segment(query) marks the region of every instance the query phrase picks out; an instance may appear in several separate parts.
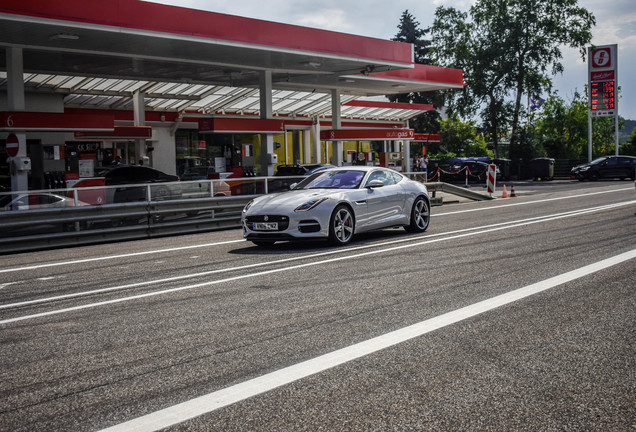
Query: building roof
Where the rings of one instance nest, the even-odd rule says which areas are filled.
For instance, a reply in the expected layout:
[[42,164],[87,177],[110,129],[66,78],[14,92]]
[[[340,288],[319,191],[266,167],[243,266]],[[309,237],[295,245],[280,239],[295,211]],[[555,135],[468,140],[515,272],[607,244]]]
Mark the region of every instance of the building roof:
[[[202,113],[259,114],[259,80],[262,71],[271,71],[272,77],[274,114],[310,116],[331,115],[331,90],[337,89],[341,95],[343,117],[355,113],[386,118],[417,115],[422,110],[346,106],[347,102],[362,97],[463,87],[462,70],[413,64],[410,44],[209,12],[132,0],[3,0],[0,6],[0,50],[15,47],[22,48],[26,91],[63,93],[65,106],[76,108],[131,109],[133,92],[140,91],[146,95],[146,109],[161,111],[192,111]],[[0,89],[6,88],[6,55],[0,55]]]

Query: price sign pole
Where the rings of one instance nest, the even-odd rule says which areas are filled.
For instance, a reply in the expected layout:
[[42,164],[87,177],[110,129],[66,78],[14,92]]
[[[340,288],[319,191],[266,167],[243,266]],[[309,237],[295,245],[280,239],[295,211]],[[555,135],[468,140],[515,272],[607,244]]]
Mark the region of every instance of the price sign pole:
[[618,89],[617,44],[609,45],[588,48],[588,89],[589,95],[588,124],[588,161],[592,161],[593,123],[593,117],[605,117],[610,116],[614,117],[615,123],[615,153],[617,156],[619,152],[618,115],[618,100],[617,93]]

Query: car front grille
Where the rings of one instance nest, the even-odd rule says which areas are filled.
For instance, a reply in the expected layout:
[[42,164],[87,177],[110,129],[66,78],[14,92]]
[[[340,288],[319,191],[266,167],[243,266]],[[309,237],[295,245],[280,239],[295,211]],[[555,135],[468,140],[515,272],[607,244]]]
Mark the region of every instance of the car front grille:
[[278,222],[278,231],[286,230],[289,226],[289,217],[281,215],[253,215],[245,218],[245,222],[250,229],[253,229],[253,224],[259,222]]

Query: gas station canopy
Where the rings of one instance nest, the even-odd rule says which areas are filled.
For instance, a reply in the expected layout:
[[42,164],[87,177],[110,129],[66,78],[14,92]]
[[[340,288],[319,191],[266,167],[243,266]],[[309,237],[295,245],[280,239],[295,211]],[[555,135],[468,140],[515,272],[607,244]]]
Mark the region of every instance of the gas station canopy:
[[190,112],[204,114],[260,114],[259,90],[264,72],[271,74],[273,115],[317,117],[331,115],[333,90],[340,94],[343,118],[390,120],[405,120],[433,107],[408,104],[383,105],[357,98],[463,87],[462,70],[413,64],[412,45],[397,42],[134,0],[3,0],[0,9],[0,90],[7,90],[7,49],[19,48],[23,59],[25,92],[64,94],[64,106],[68,108],[96,108],[108,110],[132,110],[134,93],[144,93],[145,110],[164,112]]

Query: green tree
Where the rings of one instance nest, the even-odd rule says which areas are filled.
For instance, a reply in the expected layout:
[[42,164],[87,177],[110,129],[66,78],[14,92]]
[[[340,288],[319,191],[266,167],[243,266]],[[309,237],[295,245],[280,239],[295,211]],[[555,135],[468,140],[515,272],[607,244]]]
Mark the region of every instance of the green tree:
[[440,151],[444,153],[452,153],[459,156],[493,156],[492,152],[488,150],[486,142],[482,134],[477,129],[474,122],[463,122],[456,114],[448,118],[440,120],[440,128],[441,146]]
[[[418,64],[430,64],[431,62],[429,57],[431,41],[425,38],[430,31],[430,29],[421,29],[420,24],[408,10],[402,13],[397,35],[392,40],[414,44],[414,62]],[[425,104],[430,104],[436,107],[442,107],[444,99],[440,93],[432,90],[431,92],[418,92],[402,94],[388,95],[390,101],[395,102]],[[435,111],[429,111],[418,116],[410,120],[410,127],[418,132],[439,133],[439,114]]]
[[[573,99],[568,103],[557,95],[553,95],[546,100],[540,111],[531,115],[529,121],[529,127],[532,131],[534,142],[541,151],[542,155],[555,158],[576,159],[586,159],[588,154],[588,103],[586,94],[575,92]],[[593,146],[592,151],[593,157],[612,154],[615,152],[615,124],[613,116],[593,118]],[[619,117],[619,129],[625,120]]]
[[576,91],[573,99],[569,104],[557,95],[550,96],[542,106],[535,119],[535,114],[531,115],[530,120],[534,125],[534,134],[536,142],[545,150],[544,155],[555,158],[574,159],[585,158],[587,154],[588,136],[588,108],[585,96]]
[[[615,131],[615,121],[614,117],[598,117],[593,119],[593,157],[596,157],[615,154],[616,150]],[[619,116],[619,130],[624,123],[624,119]]]
[[635,127],[632,131],[632,132],[628,141],[620,146],[620,154],[636,156],[636,129]]
[[513,106],[510,120],[511,146],[519,145],[523,94],[529,95],[550,89],[552,84],[550,76],[563,71],[561,47],[566,46],[579,49],[583,59],[585,55],[585,46],[591,41],[591,28],[595,23],[594,15],[578,5],[578,0],[480,0],[470,8],[470,16],[453,8],[438,7],[432,29],[433,59],[442,65],[463,68],[467,86],[461,94],[453,95],[452,107],[462,113],[474,112],[485,105],[489,119],[487,126],[497,156],[502,116],[498,114],[506,106],[505,100],[512,96]]

